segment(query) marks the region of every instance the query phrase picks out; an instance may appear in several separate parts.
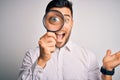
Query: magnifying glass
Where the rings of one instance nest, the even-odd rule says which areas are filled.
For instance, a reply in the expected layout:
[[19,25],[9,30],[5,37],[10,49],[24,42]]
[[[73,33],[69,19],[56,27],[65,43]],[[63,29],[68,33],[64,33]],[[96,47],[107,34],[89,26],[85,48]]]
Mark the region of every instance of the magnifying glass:
[[50,11],[46,13],[48,14],[45,14],[44,18],[43,16],[43,23],[44,27],[48,30],[46,31],[52,32],[56,32],[60,30],[61,30],[62,26],[63,28],[64,22],[64,17],[62,13],[56,10],[50,10]]

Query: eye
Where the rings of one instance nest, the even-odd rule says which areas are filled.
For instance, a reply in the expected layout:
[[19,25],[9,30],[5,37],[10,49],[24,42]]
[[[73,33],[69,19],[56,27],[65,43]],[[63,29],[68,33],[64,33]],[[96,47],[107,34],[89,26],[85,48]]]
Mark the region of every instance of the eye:
[[55,23],[60,21],[58,17],[51,17],[49,21],[52,23]]
[[65,19],[65,23],[68,23],[69,21],[69,19]]

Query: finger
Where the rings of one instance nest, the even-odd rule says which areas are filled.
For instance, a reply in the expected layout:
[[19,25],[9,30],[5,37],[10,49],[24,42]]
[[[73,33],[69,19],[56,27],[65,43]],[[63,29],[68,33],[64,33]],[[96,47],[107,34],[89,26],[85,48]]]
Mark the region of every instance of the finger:
[[106,52],[106,56],[110,56],[111,54],[111,50],[109,48]]
[[55,33],[51,32],[47,32],[46,34],[48,37],[52,37],[56,40],[57,39]]
[[116,57],[120,60],[120,52],[119,50],[116,54],[115,52]]
[[52,38],[56,39],[56,37],[55,33],[51,32],[47,32],[46,34],[42,36],[39,40],[43,39],[47,39],[49,37],[54,37]]
[[55,47],[47,47],[45,50],[46,53],[53,53],[55,51]]
[[50,42],[52,43],[48,43],[47,46],[50,47],[55,47],[56,43]]
[[56,44],[56,40],[52,37],[47,37],[45,38],[40,38],[42,39],[38,41],[38,44],[42,45],[46,45],[46,47],[49,43],[55,45]]
[[117,54],[120,55],[120,51],[118,51]]
[[56,47],[50,47],[50,52],[53,53],[54,52]]
[[53,53],[54,52],[56,47],[55,48],[56,42],[52,42],[47,44],[46,45],[46,46],[51,53]]
[[47,43],[51,43],[56,44],[56,40],[52,37],[49,37],[45,40],[47,40]]

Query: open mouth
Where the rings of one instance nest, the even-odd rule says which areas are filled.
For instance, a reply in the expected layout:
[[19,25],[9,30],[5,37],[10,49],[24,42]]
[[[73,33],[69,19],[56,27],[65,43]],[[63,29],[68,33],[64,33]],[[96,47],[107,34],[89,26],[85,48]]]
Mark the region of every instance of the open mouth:
[[57,41],[60,41],[64,38],[65,34],[66,33],[56,33]]

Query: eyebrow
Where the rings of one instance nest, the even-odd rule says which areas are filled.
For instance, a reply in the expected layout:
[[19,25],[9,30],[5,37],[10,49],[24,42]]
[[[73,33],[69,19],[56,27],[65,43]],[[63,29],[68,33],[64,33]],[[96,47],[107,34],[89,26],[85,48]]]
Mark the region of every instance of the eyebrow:
[[63,15],[66,16],[70,17],[70,15],[66,14]]

